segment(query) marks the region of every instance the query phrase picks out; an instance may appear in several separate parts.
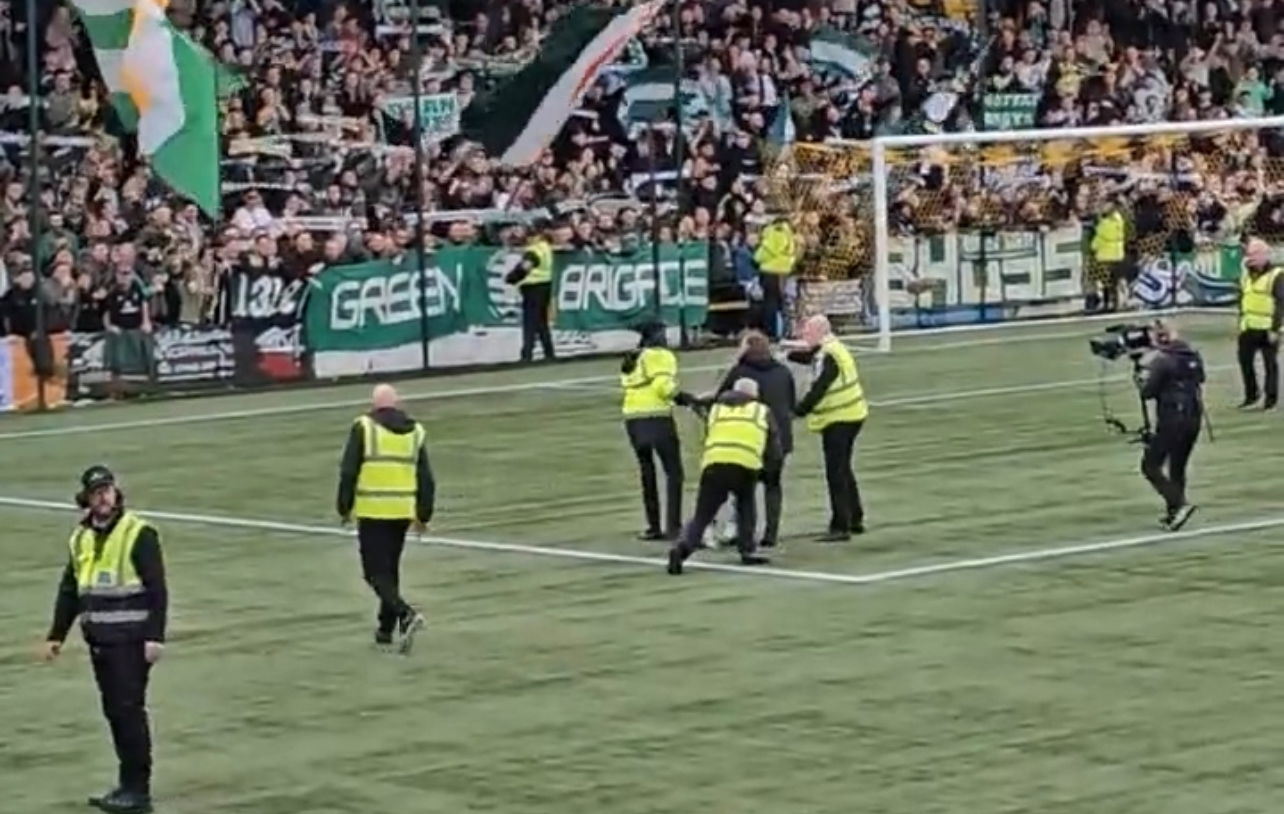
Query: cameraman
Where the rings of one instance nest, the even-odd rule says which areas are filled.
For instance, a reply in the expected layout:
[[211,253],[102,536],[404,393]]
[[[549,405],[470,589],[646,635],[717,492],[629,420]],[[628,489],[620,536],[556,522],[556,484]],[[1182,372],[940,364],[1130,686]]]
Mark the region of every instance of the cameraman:
[[1139,362],[1136,379],[1142,400],[1155,400],[1156,429],[1144,437],[1146,446],[1141,465],[1142,473],[1165,501],[1166,511],[1160,526],[1174,532],[1183,527],[1198,507],[1186,502],[1186,468],[1200,431],[1203,415],[1202,386],[1205,381],[1204,363],[1199,353],[1177,336],[1176,330],[1157,320],[1153,325],[1152,349]]

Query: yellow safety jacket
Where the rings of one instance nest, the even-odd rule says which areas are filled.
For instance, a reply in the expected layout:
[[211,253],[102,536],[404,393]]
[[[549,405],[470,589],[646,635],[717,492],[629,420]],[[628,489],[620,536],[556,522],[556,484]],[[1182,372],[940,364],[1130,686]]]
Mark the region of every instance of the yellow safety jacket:
[[141,627],[149,618],[144,586],[133,565],[133,549],[141,533],[148,524],[133,512],[125,511],[100,547],[95,530],[79,525],[70,538],[69,546],[81,604],[81,622],[91,640],[95,629],[106,633],[109,628],[114,636],[131,627]]
[[823,342],[813,364],[817,375],[823,367],[825,356],[832,358],[839,369],[839,374],[829,387],[825,394],[807,416],[807,427],[817,433],[833,424],[858,422],[866,419],[870,408],[864,396],[855,360],[850,351],[837,338],[831,337]]
[[553,251],[551,243],[545,238],[536,238],[525,246],[525,252],[533,254],[538,258],[538,262],[518,284],[519,287],[551,282],[553,273]]
[[620,375],[620,379],[623,395],[622,412],[626,420],[636,418],[672,415],[673,397],[678,393],[677,372],[678,368],[676,355],[666,348],[650,347],[641,351],[632,372]]
[[370,416],[362,416],[355,421],[363,431],[363,459],[356,486],[353,515],[360,519],[412,520],[416,517],[417,465],[425,439],[425,430],[417,422],[411,432],[402,434],[395,433],[383,427]]
[[793,271],[798,255],[796,240],[792,226],[787,221],[777,221],[767,226],[763,231],[754,258],[762,274],[787,275]]
[[1122,214],[1116,211],[1106,215],[1097,223],[1093,236],[1091,246],[1095,259],[1102,263],[1112,263],[1122,261],[1125,256],[1125,222]]
[[704,450],[701,465],[702,469],[717,463],[738,465],[753,471],[761,471],[768,437],[769,409],[760,402],[754,401],[741,405],[715,403],[709,413]]
[[1261,331],[1270,331],[1273,326],[1276,305],[1274,295],[1276,282],[1284,270],[1277,267],[1269,270],[1255,277],[1251,276],[1247,271],[1243,272],[1240,281],[1240,331],[1256,330]]

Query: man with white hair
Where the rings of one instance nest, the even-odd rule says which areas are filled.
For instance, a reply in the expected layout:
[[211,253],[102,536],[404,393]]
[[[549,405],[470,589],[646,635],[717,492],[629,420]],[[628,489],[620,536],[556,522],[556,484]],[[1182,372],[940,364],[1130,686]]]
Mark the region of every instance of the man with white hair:
[[1238,357],[1244,388],[1244,398],[1241,409],[1253,408],[1261,398],[1255,367],[1255,358],[1260,352],[1264,365],[1264,409],[1269,410],[1275,407],[1278,401],[1279,381],[1279,365],[1278,361],[1281,321],[1284,317],[1284,269],[1271,265],[1271,247],[1261,238],[1251,238],[1245,248],[1244,270],[1240,282]]
[[709,411],[700,479],[694,514],[678,542],[669,552],[668,571],[672,575],[682,574],[684,561],[700,546],[705,530],[714,520],[719,509],[730,495],[734,497],[737,511],[738,546],[743,565],[760,565],[768,563],[768,559],[757,554],[754,539],[755,519],[754,492],[765,460],[779,457],[779,433],[769,408],[758,399],[759,387],[753,379],[741,378],[735,382],[733,388],[717,397]]
[[789,354],[790,361],[813,365],[813,381],[811,387],[796,408],[796,416],[805,417],[809,429],[821,435],[831,514],[827,533],[818,538],[820,542],[847,542],[852,534],[864,533],[864,511],[852,463],[855,443],[869,412],[853,354],[832,333],[829,321],[824,315],[814,315],[803,324],[802,339],[808,349]]
[[345,525],[355,517],[364,579],[379,599],[378,624],[374,639],[378,647],[392,646],[395,631],[400,653],[410,652],[416,632],[425,625],[424,617],[404,600],[400,593],[400,562],[408,529],[423,530],[434,512],[435,484],[425,446],[425,429],[401,410],[397,391],[389,384],[380,384],[373,389],[371,410],[354,421],[343,455],[336,508]]

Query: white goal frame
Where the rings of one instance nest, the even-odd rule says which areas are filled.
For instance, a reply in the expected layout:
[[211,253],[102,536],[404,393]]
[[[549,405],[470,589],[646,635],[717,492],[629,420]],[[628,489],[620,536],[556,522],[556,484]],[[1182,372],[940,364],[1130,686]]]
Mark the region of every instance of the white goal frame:
[[[1199,134],[1269,129],[1284,130],[1284,116],[1175,122],[1109,127],[1087,127],[875,137],[871,142],[835,140],[828,143],[870,145],[874,219],[875,285],[878,326],[878,350],[890,352],[892,341],[890,295],[889,230],[888,149],[974,144],[990,144],[1163,135]],[[953,330],[1012,327],[1030,324],[1030,322],[1014,321],[951,326]],[[1087,319],[1081,316],[1058,320],[1071,322]],[[925,329],[907,329],[907,333],[921,332]]]

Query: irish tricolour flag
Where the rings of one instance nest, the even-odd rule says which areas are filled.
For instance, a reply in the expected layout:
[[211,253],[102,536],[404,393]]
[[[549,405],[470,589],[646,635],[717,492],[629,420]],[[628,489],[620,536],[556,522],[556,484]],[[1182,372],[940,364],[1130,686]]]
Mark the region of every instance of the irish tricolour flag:
[[102,75],[124,123],[137,129],[139,152],[148,157],[155,172],[178,192],[193,200],[208,214],[216,218],[219,208],[216,66],[214,58],[171,25],[164,13],[168,0],[72,0],[87,31]]

